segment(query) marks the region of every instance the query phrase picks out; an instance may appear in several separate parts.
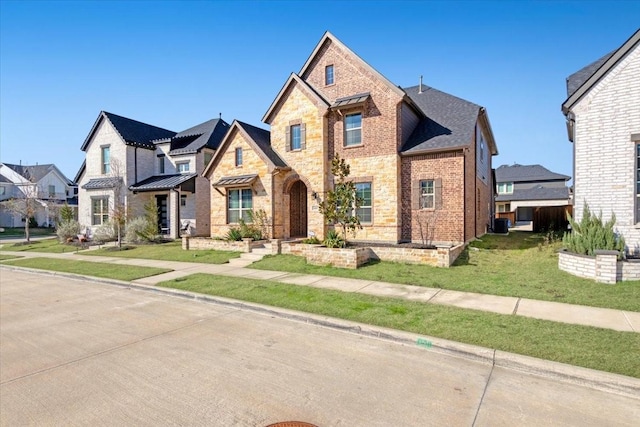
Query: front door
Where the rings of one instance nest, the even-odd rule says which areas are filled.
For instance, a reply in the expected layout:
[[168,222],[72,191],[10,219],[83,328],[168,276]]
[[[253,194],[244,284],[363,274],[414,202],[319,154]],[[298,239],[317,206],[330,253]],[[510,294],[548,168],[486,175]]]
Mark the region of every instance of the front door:
[[290,237],[307,237],[307,186],[301,181],[297,181],[292,186],[290,192]]
[[156,195],[156,201],[158,216],[158,230],[159,234],[169,234],[168,211],[168,199],[167,195]]

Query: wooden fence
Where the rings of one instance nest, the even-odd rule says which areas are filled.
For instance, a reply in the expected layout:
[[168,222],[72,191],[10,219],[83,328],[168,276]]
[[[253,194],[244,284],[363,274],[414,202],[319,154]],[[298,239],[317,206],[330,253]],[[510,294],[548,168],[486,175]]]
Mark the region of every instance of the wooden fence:
[[551,230],[560,231],[566,231],[568,223],[567,217],[567,213],[573,215],[573,206],[569,205],[565,206],[554,206],[534,208],[533,223],[533,232],[543,232]]

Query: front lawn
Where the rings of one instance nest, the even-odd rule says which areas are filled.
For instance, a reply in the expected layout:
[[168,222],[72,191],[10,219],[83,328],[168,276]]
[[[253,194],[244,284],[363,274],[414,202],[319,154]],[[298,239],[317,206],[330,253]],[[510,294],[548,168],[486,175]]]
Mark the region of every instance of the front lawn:
[[20,256],[6,255],[0,255],[0,261],[8,260],[12,259],[16,259],[21,258]]
[[112,264],[108,263],[98,263],[74,260],[47,258],[28,258],[3,262],[4,265],[9,265],[54,271],[72,273],[104,278],[128,281],[160,274],[172,271],[171,269]]
[[122,249],[115,247],[106,247],[101,249],[83,252],[82,255],[94,255],[133,258],[173,261],[203,263],[212,264],[220,264],[227,263],[230,259],[240,257],[240,252],[211,250],[183,250],[181,246],[181,241],[167,242],[169,243],[138,245],[123,245]]
[[[0,232],[0,238],[20,238],[25,237],[25,228],[18,228],[4,227],[4,231]],[[30,228],[30,236],[40,236],[55,235],[55,228]]]
[[584,367],[636,377],[640,377],[640,359],[637,355],[640,344],[640,333],[622,332],[584,326],[559,323],[516,316],[503,315],[453,307],[329,290],[244,278],[197,274],[160,283],[160,286],[225,297],[296,310],[427,335]]
[[78,251],[78,247],[73,245],[60,243],[56,237],[52,239],[47,239],[32,241],[27,244],[26,242],[3,244],[0,248],[1,251],[30,252],[62,253]]
[[497,295],[518,297],[600,307],[640,311],[640,282],[620,282],[615,285],[606,285],[573,276],[558,269],[558,260],[556,250],[560,248],[560,243],[545,243],[544,236],[525,232],[512,232],[507,235],[486,235],[479,241],[473,242],[450,269],[390,262],[374,262],[356,270],[308,265],[303,257],[288,255],[267,256],[249,267],[258,269],[353,278]]

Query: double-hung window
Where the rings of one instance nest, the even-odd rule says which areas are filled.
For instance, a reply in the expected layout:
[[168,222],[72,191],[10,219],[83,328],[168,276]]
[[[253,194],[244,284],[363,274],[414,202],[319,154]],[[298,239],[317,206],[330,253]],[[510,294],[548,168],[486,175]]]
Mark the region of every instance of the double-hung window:
[[355,113],[353,114],[347,114],[344,119],[345,127],[344,146],[354,146],[362,144],[362,113]]
[[419,209],[435,209],[435,184],[434,180],[420,180],[419,185]]
[[333,65],[329,65],[325,67],[325,85],[330,85],[334,84],[334,67]]
[[252,201],[252,191],[249,187],[245,189],[232,189],[228,190],[228,223],[238,223],[241,219],[246,222],[250,222],[250,212],[253,208]]
[[372,182],[361,182],[355,184],[355,190],[356,196],[360,202],[360,206],[356,210],[356,215],[361,223],[372,223]]
[[101,225],[105,223],[109,220],[108,206],[109,202],[109,197],[97,197],[91,199],[92,225]]
[[291,135],[291,145],[290,149],[293,150],[300,150],[301,148],[301,130],[300,125],[292,125],[290,129]]
[[102,146],[101,149],[101,173],[104,174],[109,174],[111,170],[110,169],[110,146]]
[[241,147],[239,147],[235,149],[235,166],[238,167],[242,166],[243,164],[243,151]]
[[176,166],[179,173],[188,173],[190,169],[190,166],[188,161],[186,162],[180,162],[176,163]]
[[503,183],[498,183],[498,194],[512,194],[513,192],[513,182],[501,182]]

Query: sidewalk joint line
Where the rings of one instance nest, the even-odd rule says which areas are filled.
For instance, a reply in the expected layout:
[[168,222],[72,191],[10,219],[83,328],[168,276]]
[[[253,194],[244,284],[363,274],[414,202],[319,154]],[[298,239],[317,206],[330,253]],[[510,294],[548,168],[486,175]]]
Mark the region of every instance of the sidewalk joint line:
[[515,306],[513,310],[512,315],[517,315],[517,311],[519,307],[519,302],[520,304],[521,299],[519,296],[516,302]]
[[431,302],[431,300],[435,298],[443,289],[441,287],[435,294],[426,301],[427,303]]
[[640,331],[636,331],[628,317],[625,311],[622,311],[622,313],[625,319],[629,325],[632,331],[634,332],[638,332]]

